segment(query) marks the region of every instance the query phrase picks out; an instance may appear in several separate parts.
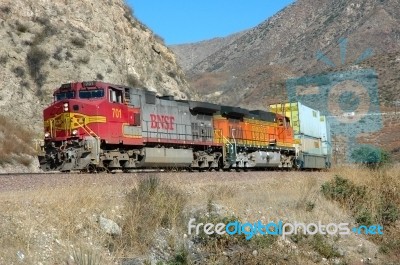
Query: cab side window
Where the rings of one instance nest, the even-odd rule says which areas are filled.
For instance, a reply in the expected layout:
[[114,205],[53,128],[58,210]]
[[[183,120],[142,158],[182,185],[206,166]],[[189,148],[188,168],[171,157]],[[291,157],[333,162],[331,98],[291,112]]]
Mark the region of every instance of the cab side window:
[[123,92],[121,90],[115,89],[110,87],[109,90],[109,101],[113,103],[123,103]]

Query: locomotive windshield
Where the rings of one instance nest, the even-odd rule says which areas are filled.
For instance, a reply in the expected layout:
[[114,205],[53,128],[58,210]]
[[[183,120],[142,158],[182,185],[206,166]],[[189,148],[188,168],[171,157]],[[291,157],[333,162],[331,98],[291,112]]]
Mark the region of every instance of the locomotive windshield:
[[75,92],[73,91],[68,91],[64,92],[59,92],[55,94],[56,101],[59,101],[64,99],[68,99],[75,98]]
[[79,98],[85,99],[96,98],[100,98],[104,97],[104,90],[102,89],[96,89],[92,90],[80,90],[79,93]]

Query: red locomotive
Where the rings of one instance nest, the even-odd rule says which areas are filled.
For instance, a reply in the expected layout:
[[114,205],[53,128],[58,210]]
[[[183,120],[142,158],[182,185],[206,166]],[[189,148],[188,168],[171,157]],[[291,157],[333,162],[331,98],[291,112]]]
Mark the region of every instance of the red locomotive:
[[[54,92],[54,102],[44,112],[45,143],[43,147],[43,155],[39,156],[41,167],[44,171],[53,170],[65,171],[78,170],[96,171],[105,170],[125,170],[144,168],[163,168],[167,167],[197,169],[237,169],[278,167],[291,168],[299,165],[297,148],[289,118],[279,114],[260,110],[251,111],[237,107],[224,106],[203,102],[175,100],[170,96],[157,96],[154,92],[96,81],[64,84]],[[319,165],[326,166],[329,159],[325,156]]]

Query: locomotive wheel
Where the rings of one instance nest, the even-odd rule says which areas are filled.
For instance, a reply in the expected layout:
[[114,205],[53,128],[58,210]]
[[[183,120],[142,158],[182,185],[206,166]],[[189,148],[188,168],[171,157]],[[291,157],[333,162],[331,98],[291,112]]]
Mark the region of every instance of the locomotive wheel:
[[98,173],[96,165],[91,164],[87,165],[85,172],[86,171],[88,173]]

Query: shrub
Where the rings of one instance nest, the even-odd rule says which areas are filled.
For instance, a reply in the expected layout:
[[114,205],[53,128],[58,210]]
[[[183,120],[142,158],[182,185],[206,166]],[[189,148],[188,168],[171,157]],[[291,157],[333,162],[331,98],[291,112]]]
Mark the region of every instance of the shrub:
[[[38,87],[38,88],[42,88],[44,85],[47,79],[48,72],[47,74],[47,72],[45,73],[39,73],[37,77],[35,78],[35,82]],[[38,89],[36,95],[40,98],[43,94],[41,90],[42,89]]]
[[120,243],[122,248],[136,248],[140,251],[144,251],[152,245],[155,232],[160,228],[176,229],[183,221],[183,210],[186,203],[186,199],[184,195],[181,191],[162,182],[157,177],[151,176],[139,181],[138,186],[126,195],[126,213],[123,221],[122,228],[124,232]]
[[168,261],[167,264],[168,265],[183,265],[190,264],[189,259],[189,253],[187,249],[183,246],[175,253],[175,254],[172,260]]
[[[32,46],[27,55],[26,59],[29,70],[30,75],[34,80],[38,88],[44,87],[43,86],[47,79],[47,73],[42,73],[42,68],[46,62],[49,58],[49,56],[46,51],[36,46]],[[40,89],[39,91],[38,89],[37,93],[41,93]]]
[[24,33],[28,31],[28,27],[24,24],[23,24],[18,21],[16,23],[16,27],[17,31],[22,32],[20,33]]
[[50,23],[50,21],[48,21],[47,24],[45,24],[43,29],[42,32],[46,37],[49,37],[57,34],[58,30],[57,28]]
[[131,20],[134,15],[133,9],[128,5],[126,3],[124,6],[124,16],[128,21],[132,21]]
[[356,220],[359,224],[368,225],[372,222],[371,214],[368,209],[363,207],[364,201],[368,201],[367,195],[367,191],[365,186],[358,186],[349,180],[342,177],[336,175],[332,181],[324,183],[321,187],[321,191],[326,198],[337,201],[342,204],[346,208],[351,210],[356,217]]
[[322,256],[328,259],[334,258],[336,257],[340,257],[340,255],[333,245],[329,244],[324,238],[322,235],[318,234],[315,234],[312,239],[312,243],[311,243],[314,250],[320,254]]
[[57,47],[57,48],[53,55],[53,58],[58,61],[62,61],[62,55],[61,57],[62,47]]
[[336,175],[334,179],[330,182],[326,182],[321,186],[321,190],[324,196],[329,199],[335,200],[347,205],[351,208],[354,208],[356,204],[364,200],[366,196],[366,186],[357,186],[349,180],[337,175]]
[[84,48],[86,44],[85,40],[83,38],[77,37],[73,37],[70,41],[73,45],[79,48]]
[[349,180],[339,176],[336,176],[332,181],[324,183],[321,187],[321,191],[326,198],[337,201],[343,206],[352,211],[357,223],[364,225],[370,225],[374,223],[378,223],[386,225],[390,225],[396,222],[400,217],[400,197],[395,187],[390,186],[394,184],[392,177],[387,175],[389,173],[381,172],[377,172],[375,178],[375,182],[371,183],[367,186],[355,184]]
[[33,42],[28,40],[24,40],[22,43],[23,45],[28,46],[32,46],[33,44]]
[[11,8],[8,6],[4,6],[0,7],[0,9],[3,13],[8,14],[11,12]]
[[[229,264],[265,264],[265,260],[275,257],[270,251],[270,250],[274,249],[274,245],[277,241],[277,237],[273,235],[258,235],[254,234],[249,241],[244,233],[232,236],[226,233],[221,235],[217,233],[207,234],[201,228],[198,235],[193,235],[192,241],[195,242],[202,253],[207,253],[208,261],[203,264],[225,264],[224,259],[229,256],[229,260]],[[205,207],[205,212],[201,211],[196,212],[194,216],[197,224],[202,223],[214,223],[212,224],[222,223],[227,224],[231,222],[240,221],[238,217],[233,215],[221,215],[215,208],[214,198],[218,197],[219,189],[210,192],[208,195]],[[260,254],[256,256],[252,254],[253,250],[257,250]],[[231,251],[233,248],[236,251]],[[226,253],[231,252],[227,255]]]
[[36,46],[32,46],[34,47],[31,47],[27,54],[26,60],[28,65],[30,74],[32,78],[36,79],[40,73],[41,69],[44,65],[47,60],[48,60],[49,56],[46,51]]
[[13,70],[12,70],[16,77],[23,78],[25,75],[25,71],[22,67],[18,66],[18,67],[13,68]]
[[45,17],[35,17],[34,20],[34,22],[36,22],[42,25],[43,26],[49,26],[51,24],[49,19]]
[[73,58],[73,54],[71,52],[67,51],[65,55],[66,55],[66,59],[67,61],[72,58]]
[[127,77],[127,84],[131,87],[137,87],[142,85],[141,81],[140,80],[136,78],[136,76],[132,74],[128,74]]
[[21,79],[20,84],[21,87],[30,88],[30,86],[28,82],[23,80],[22,81]]
[[0,63],[1,65],[5,65],[8,61],[8,56],[4,55],[0,56]]
[[37,46],[35,45],[39,45],[42,43],[46,40],[46,38],[50,37],[54,35],[58,32],[57,28],[53,26],[47,18],[36,18],[35,21],[40,23],[43,27],[42,31],[35,35],[35,37],[32,42],[32,45]]
[[378,168],[386,164],[390,163],[391,159],[389,153],[385,151],[375,147],[367,145],[364,145],[356,149],[351,153],[351,157],[356,163],[360,163],[370,168]]
[[378,215],[381,217],[382,223],[388,224],[395,223],[400,217],[400,209],[398,205],[397,205],[393,202],[391,200],[385,199],[386,200],[382,200],[381,204],[378,210]]
[[355,217],[355,221],[360,224],[369,226],[370,225],[374,222],[374,219],[371,212],[366,209],[362,209],[357,212]]
[[104,78],[104,77],[101,73],[97,73],[96,78],[98,80],[103,80]]
[[90,58],[87,54],[86,56],[80,57],[77,59],[77,62],[83,64],[88,64],[90,62]]
[[50,23],[47,19],[46,22],[47,20],[46,24],[42,24],[44,27],[40,33],[36,34],[32,42],[32,45],[39,45],[45,41],[46,39],[47,38],[56,34],[58,30],[52,25]]
[[167,73],[169,77],[170,76],[172,78],[176,78],[178,74],[177,73],[176,71],[170,71]]
[[36,34],[32,42],[33,47],[34,46],[39,45],[44,42],[46,38],[46,34],[43,34],[43,32],[39,32],[41,33]]

